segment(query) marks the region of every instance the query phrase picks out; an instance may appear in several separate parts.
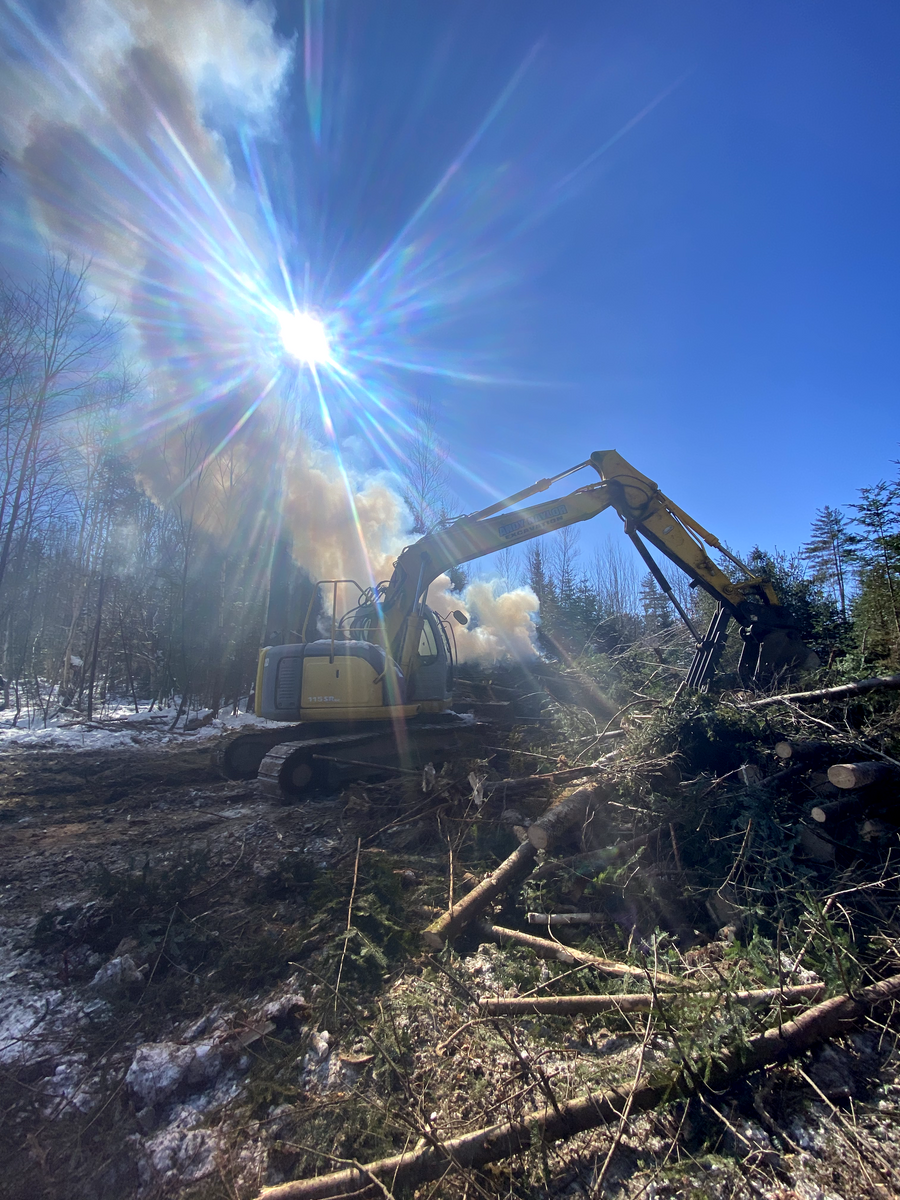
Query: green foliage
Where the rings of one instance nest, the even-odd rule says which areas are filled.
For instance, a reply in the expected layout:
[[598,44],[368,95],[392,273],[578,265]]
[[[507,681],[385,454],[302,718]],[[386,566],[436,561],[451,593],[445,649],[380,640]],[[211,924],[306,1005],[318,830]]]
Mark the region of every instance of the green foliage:
[[813,581],[826,587],[838,605],[842,619],[847,620],[852,533],[848,520],[840,510],[827,506],[817,511],[811,529],[811,537],[801,550],[801,555],[811,568]]
[[658,711],[635,736],[635,750],[640,756],[676,754],[695,772],[726,773],[755,758],[759,750],[759,741],[765,727],[763,718],[751,713],[720,702],[713,696],[692,694],[682,696],[672,704]]
[[[69,947],[86,944],[101,952],[110,952],[124,937],[135,936],[149,941],[161,935],[173,921],[179,907],[201,883],[209,869],[209,857],[205,851],[192,850],[176,858],[152,861],[148,856],[138,870],[131,863],[125,871],[112,871],[102,866],[94,880],[94,887],[99,899],[88,904],[43,913],[37,923],[34,934],[35,944],[44,949]],[[206,940],[195,929],[177,934],[186,950],[199,939],[206,953]]]
[[850,630],[838,604],[821,579],[807,576],[801,556],[778,552],[770,553],[755,547],[749,557],[748,564],[754,571],[771,582],[783,606],[790,615],[803,641],[818,652],[824,663],[850,648]]
[[853,605],[853,617],[860,649],[877,661],[896,663],[900,657],[900,484],[882,481],[873,486],[860,489],[860,501],[852,506],[856,513],[857,532],[851,540],[851,556],[857,567],[859,590]]
[[[334,983],[340,971],[342,983],[364,990],[377,991],[390,965],[412,950],[415,944],[415,937],[406,925],[401,886],[391,864],[379,856],[367,855],[360,861],[355,892],[351,873],[336,881],[332,873],[322,875],[311,893],[310,903],[318,915],[315,928],[328,928],[328,938],[322,957],[323,974]],[[350,915],[350,929],[346,928],[348,911]],[[349,905],[353,894],[352,911]]]
[[96,887],[100,897],[109,904],[111,920],[116,923],[160,915],[171,910],[173,906],[184,902],[209,870],[209,854],[203,850],[189,850],[181,856],[170,860],[163,859],[153,862],[148,856],[139,870],[113,871],[101,866],[96,879]]
[[674,623],[673,610],[667,598],[657,584],[652,575],[648,572],[643,578],[641,586],[641,603],[645,628],[649,633],[658,632],[671,628]]
[[270,871],[261,877],[250,893],[249,899],[264,902],[306,897],[316,882],[317,872],[308,858],[300,854],[292,854],[284,858]]
[[302,931],[280,929],[254,925],[235,943],[230,944],[218,955],[215,976],[218,987],[225,990],[255,988],[273,980],[285,971],[289,962],[299,957],[302,951],[303,939]]

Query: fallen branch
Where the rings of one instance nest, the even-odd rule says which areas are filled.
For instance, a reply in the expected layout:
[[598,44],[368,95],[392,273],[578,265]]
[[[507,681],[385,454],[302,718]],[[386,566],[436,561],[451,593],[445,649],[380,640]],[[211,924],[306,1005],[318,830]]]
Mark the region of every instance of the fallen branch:
[[431,1137],[425,1146],[366,1164],[310,1179],[281,1184],[263,1190],[260,1200],[324,1200],[353,1194],[360,1197],[384,1192],[380,1180],[386,1180],[392,1189],[406,1188],[442,1177],[448,1170],[479,1168],[507,1158],[538,1145],[560,1140],[599,1126],[620,1121],[624,1112],[642,1112],[705,1088],[721,1090],[742,1074],[799,1054],[822,1041],[845,1032],[876,1006],[900,997],[900,975],[861,991],[856,997],[842,996],[828,1000],[806,1011],[792,1021],[766,1031],[731,1053],[722,1054],[706,1063],[659,1071],[643,1083],[596,1092],[527,1114],[522,1120],[496,1124],[443,1142]]
[[[644,968],[602,958],[548,939],[494,925],[487,922],[479,922],[478,929],[481,935],[501,945],[511,943],[531,950],[541,957],[567,964],[575,963],[592,967],[605,974],[617,977],[648,978],[648,971]],[[657,971],[653,976],[656,983],[669,987],[692,987],[688,982],[676,976]]]
[[852,683],[829,688],[796,693],[789,693],[748,702],[748,707],[755,708],[768,706],[779,703],[788,703],[801,701],[836,700],[864,694],[877,690],[900,689],[900,673],[885,677],[875,677]]
[[537,849],[529,842],[524,842],[506,860],[440,918],[427,927],[421,934],[429,948],[439,949],[447,942],[452,941],[477,917],[483,912],[495,897],[529,873],[533,866]]
[[558,859],[549,859],[539,865],[533,873],[532,878],[538,880],[569,870],[578,875],[587,876],[599,872],[613,863],[629,858],[644,847],[654,837],[659,835],[662,830],[658,828],[647,833],[624,842],[579,854]]
[[585,912],[577,913],[549,913],[527,912],[527,918],[528,924],[542,926],[566,926],[586,924],[601,924],[607,919],[601,914]]
[[600,773],[605,769],[606,761],[616,755],[604,756],[604,761],[579,767],[565,769],[553,772],[505,779],[497,781],[489,781],[484,784],[484,790],[492,793],[500,789],[509,792],[521,791],[539,785],[557,785]]
[[[632,1012],[645,1012],[657,1007],[660,1002],[670,1002],[685,998],[685,993],[633,993],[617,995],[583,995],[513,998],[484,997],[479,1000],[479,1008],[487,1015],[523,1015],[542,1014],[555,1015],[588,1014],[611,1011]],[[805,1000],[817,1000],[823,997],[826,987],[822,984],[809,984],[782,989],[777,988],[734,992],[711,992],[689,993],[690,999],[725,1000],[750,1006],[778,1002],[788,1005]]]

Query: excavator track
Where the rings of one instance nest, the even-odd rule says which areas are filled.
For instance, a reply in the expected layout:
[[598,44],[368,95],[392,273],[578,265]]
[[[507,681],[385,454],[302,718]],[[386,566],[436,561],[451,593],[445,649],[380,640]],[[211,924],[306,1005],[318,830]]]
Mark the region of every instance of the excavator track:
[[302,727],[243,735],[225,747],[220,757],[225,757],[229,748],[246,738],[250,744],[231,752],[230,767],[248,769],[255,756],[263,749],[256,774],[259,795],[289,803],[300,800],[313,791],[338,786],[356,778],[370,778],[394,773],[397,769],[419,769],[430,761],[437,765],[464,751],[469,744],[483,735],[484,725],[458,718],[454,721],[434,719],[420,725],[409,723],[403,727],[399,739],[393,727],[325,736],[297,737]]
[[277,800],[299,799],[311,783],[316,773],[317,764],[312,758],[312,746],[305,742],[286,742],[272,748],[262,761],[257,774],[257,788],[260,795]]
[[284,732],[280,729],[251,734],[241,734],[228,740],[215,749],[213,756],[213,765],[228,779],[238,781],[246,781],[255,779],[260,766],[267,753],[283,739]]

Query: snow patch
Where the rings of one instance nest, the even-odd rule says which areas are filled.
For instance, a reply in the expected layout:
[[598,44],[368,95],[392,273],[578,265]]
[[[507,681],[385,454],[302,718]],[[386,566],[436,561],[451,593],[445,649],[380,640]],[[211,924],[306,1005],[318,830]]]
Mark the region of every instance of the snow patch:
[[186,1045],[171,1042],[149,1043],[139,1046],[126,1075],[126,1084],[139,1107],[152,1108],[173,1097],[177,1092],[198,1089],[218,1077],[223,1069],[225,1055],[223,1047],[210,1040]]
[[247,726],[267,727],[273,724],[250,713],[223,716],[212,720],[192,712],[180,717],[176,731],[171,730],[178,711],[176,707],[168,709],[144,708],[135,713],[133,704],[115,702],[104,705],[93,721],[71,710],[58,710],[55,704],[49,704],[46,718],[40,708],[23,707],[19,713],[11,706],[0,711],[0,750],[15,747],[87,749],[91,750],[125,748],[131,745],[162,745],[201,741]]

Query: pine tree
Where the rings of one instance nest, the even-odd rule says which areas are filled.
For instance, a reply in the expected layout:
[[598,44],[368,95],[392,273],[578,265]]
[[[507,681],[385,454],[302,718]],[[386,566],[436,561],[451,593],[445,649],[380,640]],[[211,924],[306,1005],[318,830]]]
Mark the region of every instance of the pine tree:
[[669,602],[658,586],[652,575],[648,572],[643,578],[641,585],[641,602],[646,631],[652,633],[659,632],[672,626],[674,622]]
[[864,622],[867,630],[880,631],[888,644],[881,648],[894,655],[900,650],[900,484],[890,484],[883,480],[874,486],[860,489],[860,502],[852,506],[856,512],[855,522],[860,532],[852,538],[852,556],[859,567],[860,596],[856,609],[857,623]]
[[526,570],[528,584],[537,597],[541,606],[542,614],[546,604],[551,603],[555,600],[555,591],[552,580],[547,570],[542,549],[540,543],[536,541],[529,544],[527,549]]
[[817,651],[825,662],[846,649],[848,627],[841,617],[836,599],[827,591],[822,581],[809,578],[799,554],[789,554],[779,551],[769,552],[755,546],[745,560],[755,573],[771,582],[782,606],[788,612],[801,640]]
[[817,511],[811,529],[811,539],[802,547],[801,555],[812,567],[814,581],[825,585],[837,599],[842,618],[847,619],[847,580],[852,538],[850,525],[843,513],[838,509],[826,506]]

